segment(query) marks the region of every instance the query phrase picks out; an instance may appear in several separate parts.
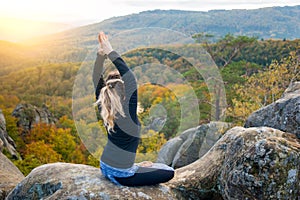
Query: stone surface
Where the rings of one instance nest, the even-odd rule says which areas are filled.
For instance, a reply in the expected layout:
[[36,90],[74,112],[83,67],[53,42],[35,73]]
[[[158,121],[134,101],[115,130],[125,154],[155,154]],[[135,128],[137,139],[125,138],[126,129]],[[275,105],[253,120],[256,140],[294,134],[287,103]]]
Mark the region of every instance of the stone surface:
[[179,192],[184,199],[209,199],[213,200],[226,199],[296,199],[300,197],[300,141],[292,134],[282,132],[282,131],[267,127],[253,128],[234,127],[227,132],[204,156],[195,162],[187,166],[177,169],[175,174],[175,178],[168,183],[168,186]]
[[2,152],[4,147],[4,144],[1,138],[0,143],[0,152]]
[[179,137],[175,137],[175,138],[170,139],[162,148],[159,152],[157,160],[158,163],[163,163],[168,165],[171,166],[174,158],[179,149],[183,142],[183,139]]
[[282,98],[271,104],[258,110],[250,115],[248,119],[246,120],[245,127],[253,127],[266,126],[271,127],[287,132],[295,134],[300,139],[300,82],[295,82],[290,85],[286,90],[282,97]]
[[0,152],[2,152],[4,148],[7,150],[12,157],[13,158],[17,159],[18,158],[18,154],[15,148],[16,148],[16,144],[15,143],[12,139],[8,134],[6,128],[6,123],[5,118],[2,112],[2,110],[0,110]]
[[230,127],[230,124],[222,122],[212,122],[208,124],[201,125],[195,128],[188,129],[178,136],[168,141],[161,149],[158,155],[157,161],[165,164],[170,165],[175,168],[179,168],[187,165],[201,158]]
[[148,187],[139,187],[133,188],[116,186],[101,175],[100,169],[86,165],[62,163],[56,163],[52,164],[47,164],[35,169],[21,182],[18,185],[9,195],[6,200],[15,199],[25,200],[38,199],[70,199],[74,200],[83,199],[81,200],[90,199],[139,199],[144,200],[155,199],[175,199],[175,196],[171,192],[170,188],[163,185]]
[[24,176],[14,164],[4,155],[0,152],[0,200],[4,200],[8,193],[21,181],[25,178]]
[[48,164],[35,169],[21,182],[16,187],[9,195],[7,199],[106,199],[188,199],[199,200],[207,199],[211,200],[234,199],[259,199],[263,200],[276,199],[300,199],[300,140],[293,134],[283,132],[279,130],[267,127],[252,128],[234,127],[225,133],[213,146],[205,155],[196,161],[175,171],[175,177],[167,183],[157,186],[128,188],[130,187],[119,187],[113,184],[104,178],[98,168],[84,165],[61,163]]
[[39,123],[54,124],[57,120],[53,115],[48,109],[45,105],[41,108],[39,108],[30,104],[20,104],[18,105],[17,105],[12,114],[12,115],[18,119],[17,123],[18,127],[22,128],[25,132],[32,129],[34,125],[35,124]]
[[[225,154],[225,160],[223,164],[223,168],[221,173],[220,180],[222,195],[225,199],[300,199],[300,142],[294,135],[281,132],[281,131],[269,128],[253,128],[251,129],[240,129],[232,130],[232,132],[240,132],[235,136],[233,137],[231,143],[227,146],[227,150]],[[240,135],[243,137],[235,137]]]

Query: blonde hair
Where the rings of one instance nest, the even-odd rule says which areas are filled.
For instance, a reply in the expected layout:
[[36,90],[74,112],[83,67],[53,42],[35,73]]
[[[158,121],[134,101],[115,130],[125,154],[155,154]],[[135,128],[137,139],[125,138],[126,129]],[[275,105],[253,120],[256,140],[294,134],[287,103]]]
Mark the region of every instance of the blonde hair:
[[108,131],[109,130],[115,131],[113,129],[114,125],[114,121],[117,117],[118,112],[122,117],[126,117],[123,108],[122,101],[123,101],[125,97],[124,92],[124,84],[123,80],[120,79],[113,75],[113,79],[108,79],[110,78],[109,76],[106,82],[106,86],[101,89],[100,94],[98,99],[95,103],[95,105],[99,105],[99,103],[101,107],[101,111],[100,113],[104,122],[104,123],[107,127]]

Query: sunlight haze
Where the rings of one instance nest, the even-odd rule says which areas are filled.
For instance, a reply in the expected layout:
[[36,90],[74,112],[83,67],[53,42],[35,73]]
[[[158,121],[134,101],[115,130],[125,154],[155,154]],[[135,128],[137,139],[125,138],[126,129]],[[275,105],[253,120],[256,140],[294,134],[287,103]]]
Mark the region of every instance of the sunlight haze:
[[[300,4],[298,0],[289,0],[285,1],[281,0],[256,0],[252,1],[222,0],[209,1],[209,0],[200,1],[184,0],[148,0],[144,1],[136,0],[107,0],[101,1],[97,0],[81,1],[74,1],[66,0],[62,1],[54,0],[43,0],[45,1],[30,0],[24,1],[14,0],[2,1],[0,9],[0,17],[1,21],[0,28],[1,32],[0,36],[0,40],[18,41],[37,36],[65,30],[71,27],[79,26],[98,22],[113,17],[136,13],[148,10],[161,9],[166,10],[173,9],[182,10],[205,11],[219,9],[252,9],[264,7],[281,6],[292,6]],[[42,22],[51,22],[51,25],[42,25]]]

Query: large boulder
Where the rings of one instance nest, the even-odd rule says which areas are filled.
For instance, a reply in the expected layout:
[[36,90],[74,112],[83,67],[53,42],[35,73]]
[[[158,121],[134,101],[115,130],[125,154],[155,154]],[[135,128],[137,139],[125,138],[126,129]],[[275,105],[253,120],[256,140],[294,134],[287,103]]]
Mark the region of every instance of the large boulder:
[[0,152],[0,200],[4,200],[5,198],[12,189],[21,181],[25,178],[24,176],[14,164],[4,155]]
[[[228,146],[220,178],[220,181],[222,196],[226,199],[299,199],[300,195],[300,141],[293,135],[284,133],[275,129],[265,128],[258,129],[255,128],[251,129],[244,129],[244,133],[242,138],[235,138]],[[238,130],[232,130],[241,133],[242,129]],[[247,148],[243,148],[243,146],[248,146]]]
[[245,127],[253,127],[266,126],[271,127],[287,132],[295,134],[300,139],[300,82],[294,82],[288,87],[281,98],[275,102],[258,110],[250,115],[248,119],[246,120]]
[[126,187],[119,187],[113,184],[104,178],[98,168],[84,165],[61,163],[48,164],[35,169],[21,182],[16,187],[9,195],[7,199],[119,199],[208,199],[212,200],[233,199],[298,199],[300,192],[300,142],[295,135],[287,133],[269,127],[251,128],[235,127],[226,132],[204,156],[191,164],[181,168],[176,169],[174,178],[167,183],[149,187],[138,187],[134,188]]
[[211,122],[208,124],[204,124],[194,128],[188,129],[178,136],[168,141],[161,149],[158,154],[157,162],[166,164],[171,166],[175,168],[179,168],[187,165],[197,160],[203,156],[221,137],[230,127],[230,124],[222,122]]
[[150,187],[138,187],[134,188],[124,187],[119,187],[115,185],[102,176],[99,168],[96,168],[91,166],[76,164],[58,163],[44,165],[35,169],[21,182],[17,186],[8,196],[6,200],[20,200],[43,199],[67,199],[74,200],[83,199],[81,200],[90,199],[157,199],[174,199],[175,197],[167,186],[162,185]]
[[4,151],[3,150],[4,144],[1,138],[0,143],[0,152]]
[[283,132],[279,130],[267,127],[253,128],[234,127],[230,130],[213,146],[211,150],[200,159],[190,165],[177,169],[175,174],[175,178],[168,183],[168,186],[176,190],[186,199],[266,199],[295,199],[299,198],[300,192],[300,142],[295,135]]
[[12,138],[8,135],[6,128],[6,121],[1,109],[0,110],[0,152],[2,152],[4,148],[5,149],[6,149],[11,156],[16,159],[18,158],[18,154],[16,150],[16,145]]
[[40,123],[50,124],[54,124],[57,120],[54,116],[48,109],[45,105],[41,108],[39,108],[30,104],[18,104],[14,110],[12,114],[12,115],[18,119],[17,123],[18,127],[22,128],[25,132],[31,130],[35,124]]

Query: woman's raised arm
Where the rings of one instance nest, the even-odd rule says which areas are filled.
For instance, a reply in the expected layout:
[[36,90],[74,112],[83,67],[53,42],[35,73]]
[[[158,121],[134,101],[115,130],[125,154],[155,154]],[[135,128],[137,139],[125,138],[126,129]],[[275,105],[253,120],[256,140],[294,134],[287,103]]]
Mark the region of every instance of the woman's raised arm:
[[106,56],[101,54],[98,51],[97,56],[97,57],[94,64],[93,73],[93,82],[95,90],[95,95],[97,100],[98,100],[101,89],[105,86],[105,82],[103,76],[103,67],[104,61],[106,58]]

